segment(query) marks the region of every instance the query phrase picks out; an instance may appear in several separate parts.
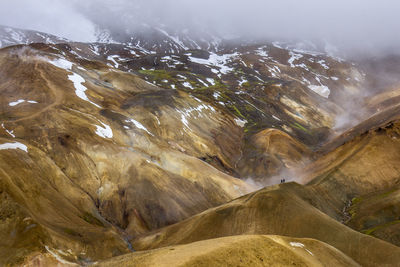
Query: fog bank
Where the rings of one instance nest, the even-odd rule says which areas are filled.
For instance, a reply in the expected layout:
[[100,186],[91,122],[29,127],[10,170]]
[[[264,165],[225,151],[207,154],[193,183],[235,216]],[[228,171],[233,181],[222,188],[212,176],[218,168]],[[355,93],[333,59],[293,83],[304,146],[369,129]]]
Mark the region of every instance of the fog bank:
[[400,17],[397,12],[400,8],[400,2],[393,0],[372,1],[368,0],[339,0],[331,1],[309,0],[282,0],[278,1],[266,0],[250,0],[246,1],[230,0],[118,0],[111,1],[101,0],[88,0],[84,1],[72,0],[43,0],[39,1],[23,0],[14,0],[0,2],[0,24],[17,27],[37,30],[57,35],[77,41],[95,41],[96,27],[108,28],[115,32],[132,33],[146,25],[168,28],[194,34],[201,31],[212,32],[221,36],[234,36],[251,39],[290,40],[296,39],[316,41],[331,44],[342,51],[383,53],[397,51],[400,47],[400,37],[397,33],[400,23]]

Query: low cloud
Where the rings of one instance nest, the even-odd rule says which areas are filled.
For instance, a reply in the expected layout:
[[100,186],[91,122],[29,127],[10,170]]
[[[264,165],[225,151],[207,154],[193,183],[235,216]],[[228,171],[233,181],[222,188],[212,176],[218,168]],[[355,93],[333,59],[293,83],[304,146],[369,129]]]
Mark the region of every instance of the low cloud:
[[2,1],[0,4],[0,25],[5,25],[20,28],[40,31],[52,34],[73,40],[88,42],[95,41],[95,25],[87,16],[76,9],[76,7],[67,1],[55,0],[42,0],[38,1],[22,0],[15,0],[11,1]]
[[372,1],[358,0],[339,0],[331,1],[309,0],[282,0],[278,1],[266,0],[250,0],[246,1],[230,0],[162,0],[116,0],[112,1],[100,0],[88,0],[84,1],[72,0],[43,0],[39,1],[21,0],[3,1],[0,5],[0,24],[43,31],[80,41],[92,41],[95,37],[95,32],[98,25],[109,28],[114,31],[133,32],[145,24],[169,27],[176,30],[186,30],[194,34],[198,32],[214,32],[223,36],[240,36],[244,38],[279,39],[305,39],[318,42],[331,43],[342,51],[350,51],[359,53],[395,51],[400,47],[400,37],[397,33],[397,29],[400,24],[400,17],[397,12],[400,8],[400,2],[393,0]]

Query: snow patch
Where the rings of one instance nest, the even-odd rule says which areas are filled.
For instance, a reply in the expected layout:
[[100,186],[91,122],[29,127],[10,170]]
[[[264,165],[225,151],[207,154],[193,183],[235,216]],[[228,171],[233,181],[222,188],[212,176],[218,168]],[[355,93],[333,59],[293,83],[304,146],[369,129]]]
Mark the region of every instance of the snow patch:
[[101,122],[100,122],[103,126],[103,127],[96,125],[96,131],[95,133],[99,136],[103,138],[111,138],[113,137],[113,133],[111,127],[108,125]]
[[74,85],[76,90],[75,91],[76,95],[83,100],[84,100],[90,103],[99,108],[101,108],[100,106],[89,100],[85,93],[85,91],[88,89],[83,85],[81,84],[85,82],[85,79],[81,76],[75,73],[71,74],[73,75],[68,75],[69,80],[71,80],[72,81]]
[[[278,77],[281,72],[280,68],[278,66],[274,65],[273,67],[267,66],[269,70],[270,74],[271,72],[272,77]],[[257,76],[254,77],[258,78],[260,80]]]
[[198,81],[206,87],[210,86],[202,80],[198,78],[197,79]]
[[61,258],[57,253],[53,251],[47,246],[45,246],[45,248],[59,263],[66,264],[70,265],[77,266],[77,264],[67,261]]
[[28,152],[28,150],[27,146],[23,144],[18,142],[13,142],[15,143],[6,143],[0,144],[0,150],[13,149],[18,149],[22,150],[26,152]]
[[177,37],[173,36],[169,34],[165,30],[158,28],[156,29],[158,30],[172,40],[178,45],[185,50],[189,50],[189,48],[185,46],[183,42]]
[[297,242],[290,242],[290,244],[293,248],[294,247],[304,248],[306,246],[304,244]]
[[276,120],[281,121],[281,119],[274,115],[271,116]]
[[305,248],[305,245],[299,242],[290,242],[290,245],[293,247],[302,248],[306,250],[310,255],[314,256],[314,254],[309,250]]
[[19,43],[23,41],[24,37],[25,37],[24,34],[20,33],[17,32],[10,28],[5,28],[5,29],[9,34],[10,32],[11,37],[17,42]]
[[308,88],[315,92],[316,93],[323,97],[328,98],[330,94],[330,90],[327,86],[323,85],[318,85],[320,86],[314,85],[308,85]]
[[177,76],[177,77],[185,80],[188,78],[182,75],[179,74],[175,76]]
[[319,60],[318,62],[324,69],[328,70],[329,68],[330,67],[326,65],[325,60]]
[[239,86],[242,86],[243,84],[248,82],[248,80],[247,80],[243,77],[241,77],[241,80],[239,82]]
[[208,82],[213,86],[216,84],[214,79],[212,78],[206,78],[207,82]]
[[119,64],[116,60],[116,58],[119,59],[119,56],[117,55],[112,55],[114,56],[109,56],[108,55],[107,60],[113,62],[114,66],[112,67],[118,68],[119,66]]
[[21,99],[18,100],[13,102],[11,102],[10,101],[9,106],[15,106],[21,103],[25,102],[25,100]]
[[296,67],[296,65],[292,63],[295,63],[293,62],[300,59],[304,56],[303,55],[295,53],[291,51],[289,51],[289,55],[291,56],[289,60],[288,59],[288,63],[289,63],[291,67]]
[[11,131],[7,129],[6,128],[4,125],[4,123],[1,124],[1,125],[4,130],[11,136],[14,138],[16,137],[13,132],[15,131],[11,130]]
[[29,100],[19,99],[19,100],[12,102],[9,103],[9,106],[15,106],[22,103],[27,102],[33,104],[38,103],[37,101]]
[[267,47],[266,46],[262,46],[264,47],[261,47],[256,50],[255,49],[256,54],[264,58],[268,58],[268,56],[269,58],[268,53],[263,49]]
[[277,41],[273,42],[272,41],[273,46],[277,48],[283,49],[283,48],[280,43],[281,42],[275,42]]
[[[190,60],[195,63],[219,68],[219,72],[222,73],[222,74],[226,74],[235,70],[231,67],[227,66],[228,63],[232,62],[233,59],[238,57],[239,53],[235,52],[237,53],[219,55],[215,53],[210,53],[209,58],[207,59],[198,58],[190,56],[189,55],[189,60]],[[218,72],[214,69],[211,70],[215,73],[215,70],[218,74]]]
[[141,129],[145,131],[152,136],[154,136],[144,125],[137,121],[133,119],[129,119],[131,120],[126,120],[126,122],[130,122],[134,124],[136,128],[137,128]]
[[196,107],[192,107],[182,110],[177,110],[181,115],[181,120],[184,125],[188,128],[190,129],[188,119],[192,119],[190,118],[196,119],[200,117],[204,117],[203,111],[206,110],[214,112],[216,111],[212,106],[204,104],[199,100],[196,98],[194,99],[200,103],[202,103]]
[[96,55],[100,56],[100,50],[98,46],[96,45],[91,45],[90,48],[91,51]]
[[241,127],[244,127],[247,122],[247,120],[243,120],[238,118],[235,118],[234,120],[237,125]]
[[47,61],[51,64],[59,68],[67,70],[71,70],[72,68],[73,63],[67,60],[61,58],[57,58],[59,59]]
[[188,82],[183,82],[183,84],[182,85],[188,88],[193,89],[194,89],[190,83]]

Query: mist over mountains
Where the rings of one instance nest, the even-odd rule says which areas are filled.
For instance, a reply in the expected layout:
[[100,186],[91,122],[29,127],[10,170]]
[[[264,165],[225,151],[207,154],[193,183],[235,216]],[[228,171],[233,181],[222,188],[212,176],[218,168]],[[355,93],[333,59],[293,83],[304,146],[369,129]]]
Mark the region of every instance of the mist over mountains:
[[152,0],[148,1],[141,0],[129,1],[125,0],[109,1],[100,0],[80,1],[47,0],[36,2],[24,0],[4,1],[0,4],[0,24],[22,28],[26,28],[50,33],[77,41],[96,41],[96,32],[100,29],[106,29],[115,34],[132,34],[138,31],[145,31],[147,27],[161,27],[191,35],[196,35],[203,32],[212,33],[220,37],[227,38],[282,40],[306,40],[322,45],[328,50],[334,47],[338,51],[330,51],[343,55],[349,55],[367,53],[390,53],[397,52],[400,45],[400,37],[396,32],[400,23],[400,18],[397,13],[400,6],[399,2],[394,0],[378,1],[345,0],[333,1],[324,1],[310,0],[298,1],[294,0],[274,1],[251,0],[246,2],[234,0],[202,1],[167,0],[163,1]]

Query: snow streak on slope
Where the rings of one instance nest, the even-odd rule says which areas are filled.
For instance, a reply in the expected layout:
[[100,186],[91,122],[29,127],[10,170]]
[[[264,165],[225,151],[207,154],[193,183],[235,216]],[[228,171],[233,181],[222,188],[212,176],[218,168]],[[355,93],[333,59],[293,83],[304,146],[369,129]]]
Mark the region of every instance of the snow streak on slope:
[[27,146],[23,144],[18,142],[13,142],[15,143],[6,143],[0,144],[0,150],[13,149],[18,149],[22,150],[26,152],[28,152],[28,150]]

